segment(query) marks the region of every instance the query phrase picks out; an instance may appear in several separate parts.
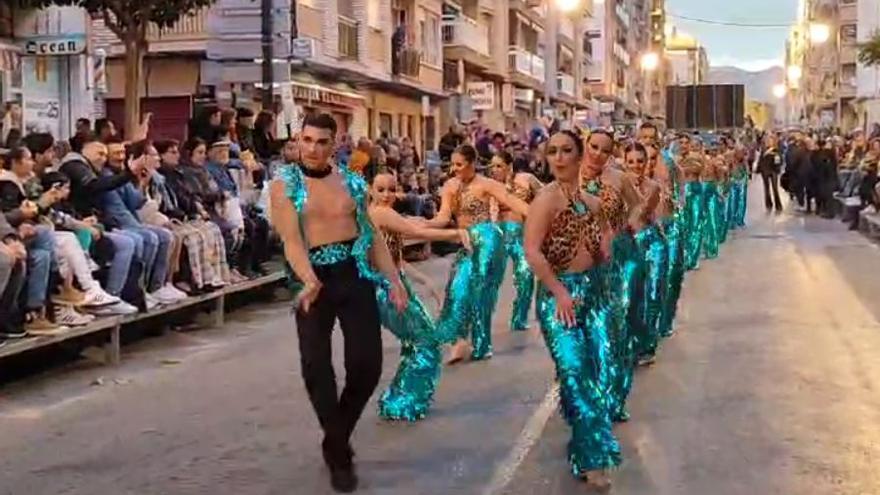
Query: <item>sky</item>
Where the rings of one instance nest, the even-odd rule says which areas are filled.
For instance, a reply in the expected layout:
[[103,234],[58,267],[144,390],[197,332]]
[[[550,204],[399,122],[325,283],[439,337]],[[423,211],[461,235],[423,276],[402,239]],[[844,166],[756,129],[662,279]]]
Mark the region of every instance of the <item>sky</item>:
[[798,0],[666,0],[667,22],[672,24],[680,30],[694,37],[705,47],[712,66],[722,66],[731,65],[748,70],[762,70],[775,65],[782,65],[785,43],[790,29],[782,28],[752,28],[715,25],[685,20],[674,17],[676,15],[709,20],[753,24],[791,24],[796,20]]

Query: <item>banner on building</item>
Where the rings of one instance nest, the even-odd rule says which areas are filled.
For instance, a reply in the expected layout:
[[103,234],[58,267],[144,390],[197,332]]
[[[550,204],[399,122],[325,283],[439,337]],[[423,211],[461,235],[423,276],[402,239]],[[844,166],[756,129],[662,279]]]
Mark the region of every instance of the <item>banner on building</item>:
[[480,81],[476,82],[467,82],[467,93],[471,103],[471,110],[491,110],[495,108],[495,100],[494,83]]

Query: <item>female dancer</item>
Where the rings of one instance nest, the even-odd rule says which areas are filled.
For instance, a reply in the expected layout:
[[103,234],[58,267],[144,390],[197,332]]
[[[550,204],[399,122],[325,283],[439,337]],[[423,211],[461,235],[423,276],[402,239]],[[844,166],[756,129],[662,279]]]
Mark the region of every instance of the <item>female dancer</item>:
[[491,357],[491,323],[502,275],[504,260],[503,235],[500,229],[491,219],[491,202],[493,198],[499,203],[524,216],[528,213],[528,204],[508,193],[503,183],[477,175],[475,167],[477,156],[476,150],[470,145],[462,145],[456,149],[452,156],[451,170],[456,176],[446,181],[441,194],[441,207],[436,217],[424,223],[426,227],[444,228],[455,217],[457,227],[468,230],[473,249],[471,253],[461,249],[456,257],[447,286],[445,299],[438,323],[438,331],[443,335],[455,335],[458,339],[452,350],[450,364],[464,360],[469,350],[466,338],[470,333],[473,344],[471,359],[479,360]]
[[704,253],[705,259],[713,259],[717,258],[721,241],[721,230],[722,224],[721,217],[723,213],[721,191],[718,184],[723,181],[724,175],[723,159],[718,157],[708,157],[701,173],[703,200],[706,209],[705,220],[702,231]]
[[[601,230],[597,212],[598,198],[585,194],[579,187],[579,168],[584,152],[583,143],[575,133],[560,130],[549,139],[546,155],[556,180],[541,190],[531,206],[525,229],[525,251],[530,264],[539,281],[536,302],[538,317],[547,347],[555,363],[563,416],[573,431],[568,446],[568,456],[573,474],[597,489],[611,488],[607,470],[621,463],[620,448],[614,436],[608,411],[603,362],[606,362],[609,343],[600,318],[602,296],[597,265],[603,256],[601,252]],[[610,142],[602,142],[603,148],[610,152]]]
[[603,233],[603,258],[611,260],[601,269],[607,327],[602,329],[607,332],[611,347],[610,360],[602,365],[607,367],[607,392],[610,396],[609,406],[614,421],[625,421],[628,417],[624,405],[631,386],[634,361],[632,341],[629,336],[627,321],[633,295],[637,290],[639,265],[632,231],[640,229],[643,223],[641,200],[632,183],[623,172],[609,165],[613,142],[610,133],[600,131],[590,134],[580,177],[582,191],[600,198],[600,209],[598,213],[605,229]]
[[398,214],[392,207],[396,198],[397,181],[391,174],[381,173],[374,178],[371,190],[372,201],[368,211],[371,222],[383,235],[395,263],[399,267],[401,283],[409,295],[407,309],[400,314],[390,300],[387,290],[382,286],[376,287],[381,321],[401,342],[401,358],[397,372],[389,387],[382,395],[379,401],[379,414],[383,419],[414,421],[424,418],[430,406],[439,377],[442,359],[441,346],[452,341],[438,333],[431,315],[413,289],[405,273],[406,270],[417,279],[426,279],[402,260],[403,238],[410,238],[454,242],[460,242],[467,248],[471,247],[467,231],[450,229],[443,230],[426,228]]
[[732,179],[732,192],[729,209],[730,213],[730,224],[733,229],[740,228],[745,226],[745,218],[748,194],[749,173],[745,150],[740,145],[735,152],[735,159],[731,173]]
[[663,214],[661,222],[667,244],[668,260],[666,278],[667,289],[659,329],[661,337],[669,337],[673,332],[673,327],[685,272],[684,263],[684,241],[682,221],[683,216],[679,198],[678,170],[671,154],[660,155],[656,147],[650,144],[647,148],[649,159],[649,170],[655,170],[654,177],[661,185],[661,202],[658,206]]
[[[504,206],[499,204],[498,215],[499,226],[504,234],[504,245],[507,257],[511,260],[513,268],[513,278],[516,291],[516,296],[512,309],[510,326],[512,330],[526,330],[528,326],[528,315],[531,305],[534,286],[534,277],[525,258],[522,242],[524,217]],[[514,170],[513,157],[508,153],[503,151],[495,154],[490,164],[493,178],[506,185],[508,192],[525,202],[530,203],[542,185],[535,176],[529,173]],[[502,269],[501,274],[506,270]]]
[[625,149],[625,167],[627,172],[634,181],[645,202],[644,227],[635,234],[641,268],[639,272],[643,277],[643,283],[638,285],[639,289],[630,311],[630,330],[634,348],[634,353],[640,365],[653,363],[660,335],[660,320],[665,294],[665,281],[668,259],[668,253],[665,240],[656,222],[661,219],[659,209],[661,196],[660,185],[647,177],[647,151],[641,144],[633,143]]
[[703,232],[706,221],[705,195],[703,191],[703,183],[699,181],[703,165],[703,161],[700,155],[691,153],[682,160],[681,167],[683,174],[685,202],[684,223],[686,240],[685,251],[685,266],[687,270],[695,270],[699,268],[699,261],[703,246]]

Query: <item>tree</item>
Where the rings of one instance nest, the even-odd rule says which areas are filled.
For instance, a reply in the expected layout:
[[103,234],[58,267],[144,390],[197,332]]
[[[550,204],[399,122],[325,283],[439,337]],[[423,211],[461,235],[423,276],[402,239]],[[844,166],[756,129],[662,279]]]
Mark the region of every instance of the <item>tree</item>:
[[867,66],[875,66],[880,65],[880,31],[875,31],[869,40],[859,45],[858,61]]
[[161,28],[172,26],[183,16],[192,14],[202,8],[213,4],[216,0],[20,0],[23,7],[42,8],[52,5],[81,7],[94,16],[98,16],[104,20],[105,26],[119,38],[125,49],[125,120],[124,127],[127,136],[132,136],[140,124],[140,100],[139,87],[143,72],[143,58],[148,52],[147,30],[150,24],[154,24]]

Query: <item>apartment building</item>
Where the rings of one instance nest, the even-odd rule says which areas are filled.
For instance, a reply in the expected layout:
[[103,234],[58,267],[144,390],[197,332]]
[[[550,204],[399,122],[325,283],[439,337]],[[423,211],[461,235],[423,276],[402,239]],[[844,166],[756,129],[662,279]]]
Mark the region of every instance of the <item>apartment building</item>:
[[454,0],[447,0],[443,6],[444,86],[451,96],[444,110],[444,124],[477,119],[489,126],[498,129],[524,129],[543,114],[571,121],[578,109],[586,108],[581,79],[589,60],[583,44],[584,22],[591,15],[592,1],[583,1],[574,12],[561,13],[555,3],[545,0],[465,0],[460,3]]
[[[859,63],[856,67],[856,112],[858,116],[857,120],[859,124],[868,129],[874,123],[880,122],[880,67],[867,67]],[[858,0],[856,7],[856,16],[857,20],[856,31],[858,43],[864,43],[880,30],[880,0]],[[857,3],[853,0],[849,3]]]
[[709,70],[709,65],[707,53],[704,47],[693,37],[677,30],[677,28],[669,26],[665,41],[666,51],[666,56],[669,62],[670,70],[668,80],[668,85],[698,85],[704,82]]

